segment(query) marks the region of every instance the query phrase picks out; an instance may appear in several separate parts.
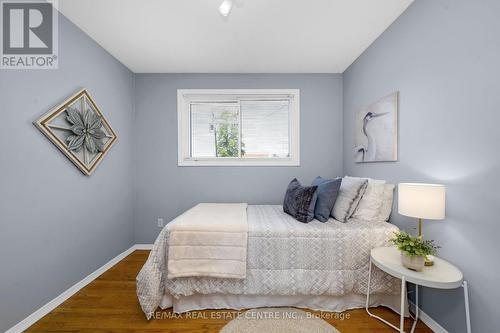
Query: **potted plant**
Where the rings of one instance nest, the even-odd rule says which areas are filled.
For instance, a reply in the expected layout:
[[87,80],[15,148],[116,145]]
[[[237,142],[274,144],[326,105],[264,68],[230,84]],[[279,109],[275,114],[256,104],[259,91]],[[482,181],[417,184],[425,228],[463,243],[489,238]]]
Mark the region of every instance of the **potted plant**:
[[434,240],[424,240],[421,236],[417,237],[414,237],[403,231],[399,231],[401,232],[395,233],[395,237],[391,240],[402,253],[402,262],[403,266],[409,269],[417,271],[421,271],[424,267],[426,255],[435,255],[438,248],[438,246],[434,245]]

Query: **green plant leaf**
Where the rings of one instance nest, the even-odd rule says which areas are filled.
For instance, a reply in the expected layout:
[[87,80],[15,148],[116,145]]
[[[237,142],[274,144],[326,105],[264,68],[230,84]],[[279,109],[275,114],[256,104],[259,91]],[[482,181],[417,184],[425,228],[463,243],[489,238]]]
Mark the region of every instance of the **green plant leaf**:
[[410,256],[416,256],[431,255],[436,253],[438,246],[434,245],[434,240],[424,240],[420,237],[414,237],[403,231],[399,231],[401,232],[396,233],[394,238],[390,240],[399,250],[405,253]]

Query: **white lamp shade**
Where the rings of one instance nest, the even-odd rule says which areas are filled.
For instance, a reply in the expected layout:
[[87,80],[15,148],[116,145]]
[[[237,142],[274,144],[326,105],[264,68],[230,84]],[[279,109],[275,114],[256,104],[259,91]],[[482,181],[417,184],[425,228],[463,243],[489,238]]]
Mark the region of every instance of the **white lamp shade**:
[[436,184],[404,183],[400,183],[398,186],[398,210],[399,214],[411,217],[426,219],[439,220],[445,218],[445,186]]

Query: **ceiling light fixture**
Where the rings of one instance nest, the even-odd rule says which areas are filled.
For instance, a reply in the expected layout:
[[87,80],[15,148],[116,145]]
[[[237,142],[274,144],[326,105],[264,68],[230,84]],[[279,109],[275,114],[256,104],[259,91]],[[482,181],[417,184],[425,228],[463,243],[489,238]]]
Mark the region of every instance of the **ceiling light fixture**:
[[229,14],[232,8],[232,0],[224,0],[219,7],[219,11],[222,16],[227,17]]

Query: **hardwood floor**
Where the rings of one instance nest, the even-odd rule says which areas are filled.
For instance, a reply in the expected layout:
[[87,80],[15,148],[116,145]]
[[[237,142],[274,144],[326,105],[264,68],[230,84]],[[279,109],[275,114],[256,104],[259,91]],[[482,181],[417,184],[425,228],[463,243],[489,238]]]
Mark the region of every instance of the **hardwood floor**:
[[[139,306],[135,291],[135,278],[147,258],[149,251],[135,251],[112,268],[70,298],[39,321],[30,327],[26,332],[77,332],[94,333],[115,332],[119,333],[140,332],[184,333],[191,332],[218,332],[230,319],[230,315],[236,313],[232,310],[222,311],[205,310],[192,312],[188,315],[184,315],[173,318],[170,310],[158,311],[158,317],[164,317],[147,321]],[[327,313],[334,317],[326,320],[343,333],[394,333],[394,330],[375,319],[369,317],[363,309],[344,311],[342,320],[339,315]],[[374,309],[374,312],[383,316],[398,324],[399,316],[390,310],[381,307]],[[421,333],[433,332],[420,321],[417,326],[416,332]],[[411,324],[407,321],[407,330]],[[318,314],[322,313],[306,310]]]

